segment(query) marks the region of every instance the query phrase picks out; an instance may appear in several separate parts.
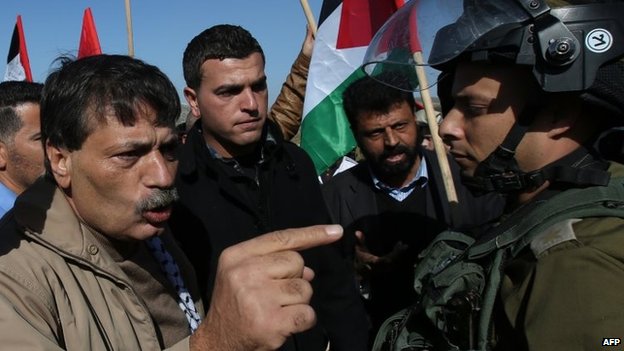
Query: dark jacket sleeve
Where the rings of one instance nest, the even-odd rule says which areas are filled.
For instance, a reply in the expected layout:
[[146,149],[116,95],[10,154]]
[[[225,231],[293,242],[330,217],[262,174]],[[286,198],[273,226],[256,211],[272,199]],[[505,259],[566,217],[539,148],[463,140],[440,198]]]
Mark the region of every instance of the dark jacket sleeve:
[[372,231],[378,224],[378,211],[374,193],[369,186],[370,178],[368,174],[368,167],[363,163],[361,163],[333,177],[326,183],[322,184],[322,192],[328,208],[332,222],[338,224],[342,225],[345,230],[343,237],[340,241],[340,247],[341,255],[352,262],[355,257],[355,247],[356,243],[355,230],[360,230],[364,232]]
[[[313,300],[316,300],[318,322],[325,328],[330,339],[332,351],[363,351],[367,348],[369,325],[365,311],[357,289],[353,267],[343,260],[336,245],[330,245],[308,250],[303,253],[306,264],[313,268],[316,274],[313,283],[314,293]],[[312,207],[317,207],[326,221],[318,223],[330,223],[329,215],[321,193],[320,185],[315,176],[314,167],[308,156],[299,148],[293,146],[296,150],[289,148],[295,154],[294,159],[301,175],[310,175],[306,188],[311,190],[305,194]]]

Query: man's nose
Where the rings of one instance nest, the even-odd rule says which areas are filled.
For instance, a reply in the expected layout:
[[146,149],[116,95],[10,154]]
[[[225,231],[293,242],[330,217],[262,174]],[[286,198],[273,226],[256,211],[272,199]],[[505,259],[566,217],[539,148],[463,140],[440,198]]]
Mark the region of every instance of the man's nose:
[[388,128],[384,133],[384,144],[388,147],[392,147],[396,146],[399,142],[399,139],[395,131],[390,128]]
[[251,89],[247,88],[242,92],[242,95],[241,110],[246,111],[257,111],[258,109],[258,103],[256,94],[251,90]]
[[148,162],[148,166],[146,170],[146,184],[148,187],[165,188],[170,188],[174,183],[177,162],[167,159],[161,152],[154,152]]
[[444,141],[461,139],[463,135],[463,116],[457,109],[453,108],[447,114],[443,119],[439,126],[438,134],[442,139]]

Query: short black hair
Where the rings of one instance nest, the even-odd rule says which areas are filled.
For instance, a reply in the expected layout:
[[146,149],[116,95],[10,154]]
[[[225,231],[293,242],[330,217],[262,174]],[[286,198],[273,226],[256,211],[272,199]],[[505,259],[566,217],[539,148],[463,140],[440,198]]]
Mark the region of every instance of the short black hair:
[[[392,107],[403,102],[407,102],[413,114],[416,108],[415,104],[415,100],[410,88],[408,79],[402,75],[394,72],[385,72],[374,78],[367,75],[355,81],[348,86],[343,93],[343,107],[353,130],[355,130],[358,122],[357,117],[363,112],[388,113]],[[404,91],[393,87],[394,86],[406,88]],[[391,82],[391,86],[380,82]]]
[[7,143],[12,143],[15,134],[22,128],[23,124],[21,117],[17,113],[15,108],[23,104],[30,103],[39,104],[43,87],[43,84],[39,83],[23,81],[7,81],[0,83],[0,141]]
[[[86,139],[97,125],[94,121],[99,122],[105,121],[111,110],[122,125],[131,126],[137,121],[136,108],[144,104],[154,109],[156,115],[156,124],[173,128],[181,110],[179,96],[174,86],[165,74],[156,67],[134,58],[121,55],[95,55],[76,60],[60,58],[61,66],[47,78],[42,94],[41,105],[41,121],[42,143],[65,148],[70,151],[79,150]],[[49,165],[46,156],[46,166],[49,172]]]
[[193,38],[188,44],[184,52],[183,61],[183,68],[184,76],[187,86],[193,89],[197,89],[200,85],[201,81],[201,67],[204,62],[209,59],[214,59],[223,60],[227,58],[243,59],[248,57],[254,53],[260,53],[265,63],[265,57],[262,48],[256,39],[245,29],[240,26],[225,24],[221,24],[208,28]]

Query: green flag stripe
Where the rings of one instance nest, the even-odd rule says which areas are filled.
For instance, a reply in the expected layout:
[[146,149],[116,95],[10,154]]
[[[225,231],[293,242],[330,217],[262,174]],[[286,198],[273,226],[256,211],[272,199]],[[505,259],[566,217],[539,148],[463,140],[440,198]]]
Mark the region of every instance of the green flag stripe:
[[301,142],[301,146],[310,156],[314,163],[317,173],[320,174],[333,164],[341,157],[351,151],[356,147],[356,143],[343,108],[342,101],[342,95],[347,86],[352,82],[366,75],[361,69],[355,71],[333,91],[311,110],[305,117],[302,123]]

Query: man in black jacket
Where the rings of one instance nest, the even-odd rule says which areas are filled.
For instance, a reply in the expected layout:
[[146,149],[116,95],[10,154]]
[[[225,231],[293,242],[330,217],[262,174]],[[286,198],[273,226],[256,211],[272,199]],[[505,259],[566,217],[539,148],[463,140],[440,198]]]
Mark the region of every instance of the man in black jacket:
[[[454,229],[471,229],[496,217],[502,212],[502,198],[494,194],[476,199],[459,181],[459,168],[451,161],[451,170],[457,189],[460,215],[456,223],[452,223],[451,209],[446,195],[438,161],[433,152],[421,147],[422,137],[416,120],[414,95],[408,90],[400,90],[381,83],[373,78],[366,76],[352,83],[343,93],[343,104],[357,143],[367,160],[336,176],[322,188],[334,221],[344,227],[343,252],[349,262],[355,259],[359,274],[361,291],[375,331],[386,318],[414,301],[413,276],[413,266],[418,255],[438,233],[450,227]],[[381,78],[400,86],[407,84],[406,78],[386,72]]]
[[[293,144],[283,141],[278,129],[267,118],[267,87],[264,69],[264,54],[258,42],[242,27],[218,24],[197,35],[187,46],[183,62],[187,87],[184,92],[193,114],[200,116],[200,121],[189,131],[186,144],[182,147],[176,184],[181,200],[172,220],[173,230],[196,270],[205,301],[209,301],[215,281],[217,259],[223,250],[237,243],[270,231],[330,222],[313,166],[307,154]],[[317,313],[318,323],[313,329],[288,339],[282,350],[325,350],[329,340],[332,350],[363,350],[366,346],[367,324],[363,307],[357,296],[352,269],[343,262],[336,247],[329,246],[302,252],[306,264],[315,271],[316,277],[312,283],[314,291],[311,304]]]

